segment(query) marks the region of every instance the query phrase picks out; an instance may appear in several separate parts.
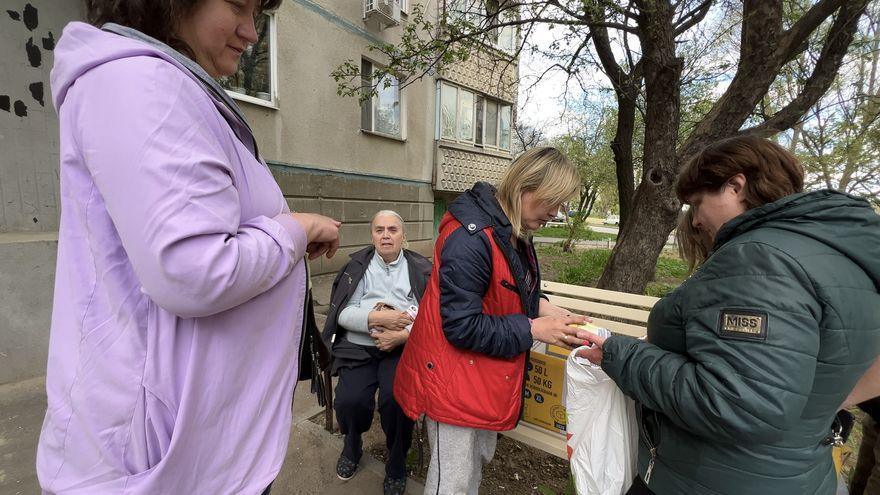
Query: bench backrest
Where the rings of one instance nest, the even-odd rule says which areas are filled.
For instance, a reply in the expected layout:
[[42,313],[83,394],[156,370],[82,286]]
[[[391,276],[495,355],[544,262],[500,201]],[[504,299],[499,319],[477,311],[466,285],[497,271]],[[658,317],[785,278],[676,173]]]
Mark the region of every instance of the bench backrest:
[[650,310],[659,298],[600,289],[546,281],[542,281],[541,288],[543,293],[549,297],[550,302],[558,306],[591,316],[594,324],[607,328],[613,332],[637,337],[641,337],[645,335],[648,318]]

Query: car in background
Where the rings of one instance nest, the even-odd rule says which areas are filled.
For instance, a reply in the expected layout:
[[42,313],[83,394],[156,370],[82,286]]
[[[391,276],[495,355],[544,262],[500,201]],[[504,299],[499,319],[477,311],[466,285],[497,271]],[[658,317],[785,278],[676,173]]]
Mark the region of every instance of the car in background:
[[619,215],[615,215],[611,214],[613,215],[609,215],[604,219],[603,224],[610,225],[618,225],[618,227],[620,223],[620,219]]

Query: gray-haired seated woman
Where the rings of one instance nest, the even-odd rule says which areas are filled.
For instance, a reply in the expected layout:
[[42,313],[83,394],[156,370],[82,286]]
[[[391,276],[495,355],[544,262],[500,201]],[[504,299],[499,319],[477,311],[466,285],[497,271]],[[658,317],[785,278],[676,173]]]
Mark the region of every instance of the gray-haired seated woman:
[[379,390],[379,412],[389,454],[383,488],[386,495],[404,493],[406,482],[406,455],[411,444],[413,421],[404,415],[392,394],[394,377],[403,346],[409,337],[409,330],[432,268],[430,261],[417,253],[403,248],[405,237],[403,220],[397,212],[384,210],[375,214],[370,225],[372,245],[352,254],[351,259],[340,271],[333,284],[331,300],[323,336],[333,358],[332,371],[339,376],[334,405],[341,432],[345,435],[344,447],[335,468],[340,479],[349,480],[355,475],[362,452],[362,434],[370,429],[375,409],[375,393]]

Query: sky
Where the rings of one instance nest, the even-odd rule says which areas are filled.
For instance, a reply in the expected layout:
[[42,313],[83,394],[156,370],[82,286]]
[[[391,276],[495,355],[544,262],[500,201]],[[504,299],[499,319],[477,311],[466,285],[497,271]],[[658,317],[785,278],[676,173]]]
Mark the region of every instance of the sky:
[[[544,73],[554,63],[539,53],[533,55],[528,48],[532,43],[541,50],[546,51],[554,39],[554,31],[548,28],[546,24],[536,24],[520,56],[519,117],[519,121],[541,130],[546,138],[550,138],[565,134],[568,130],[567,118],[572,116],[571,108],[566,106],[566,85],[567,75],[559,69]],[[577,100],[581,92],[577,84],[572,82],[569,101]],[[596,79],[604,79],[604,74],[597,71],[595,75]]]
[[[564,133],[567,128],[562,118],[565,107],[561,96],[565,92],[565,74],[557,70],[546,75],[535,85],[535,80],[552,64],[541,55],[532,55],[530,50],[524,49],[521,54],[519,67],[521,83],[519,89],[519,109],[518,120],[542,130],[547,137],[554,137]],[[528,41],[541,48],[547,48],[553,39],[552,32],[544,25],[537,25],[534,29]]]

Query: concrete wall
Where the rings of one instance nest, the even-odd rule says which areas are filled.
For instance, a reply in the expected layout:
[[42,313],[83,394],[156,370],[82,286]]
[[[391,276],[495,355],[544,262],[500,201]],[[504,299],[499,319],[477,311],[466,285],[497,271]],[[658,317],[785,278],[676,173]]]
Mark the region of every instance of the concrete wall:
[[409,248],[430,258],[433,245],[434,221],[433,216],[434,200],[430,183],[335,172],[323,172],[274,164],[270,164],[276,179],[284,192],[292,210],[320,213],[344,221],[341,231],[341,248],[333,259],[322,258],[310,262],[315,299],[319,307],[329,304],[330,285],[334,276],[349,259],[349,255],[370,244],[369,222],[376,211],[390,209],[397,211],[404,220]]
[[53,291],[57,240],[54,234],[0,234],[0,385],[45,374]]
[[58,127],[49,89],[49,72],[53,64],[53,49],[63,27],[68,21],[82,16],[80,2],[53,0],[5,0],[0,15],[0,232],[39,232],[56,231],[58,227]]
[[44,374],[51,314],[59,208],[58,199],[58,126],[49,88],[49,73],[54,61],[53,50],[66,22],[83,17],[81,2],[72,0],[5,0],[0,11],[0,385]]

